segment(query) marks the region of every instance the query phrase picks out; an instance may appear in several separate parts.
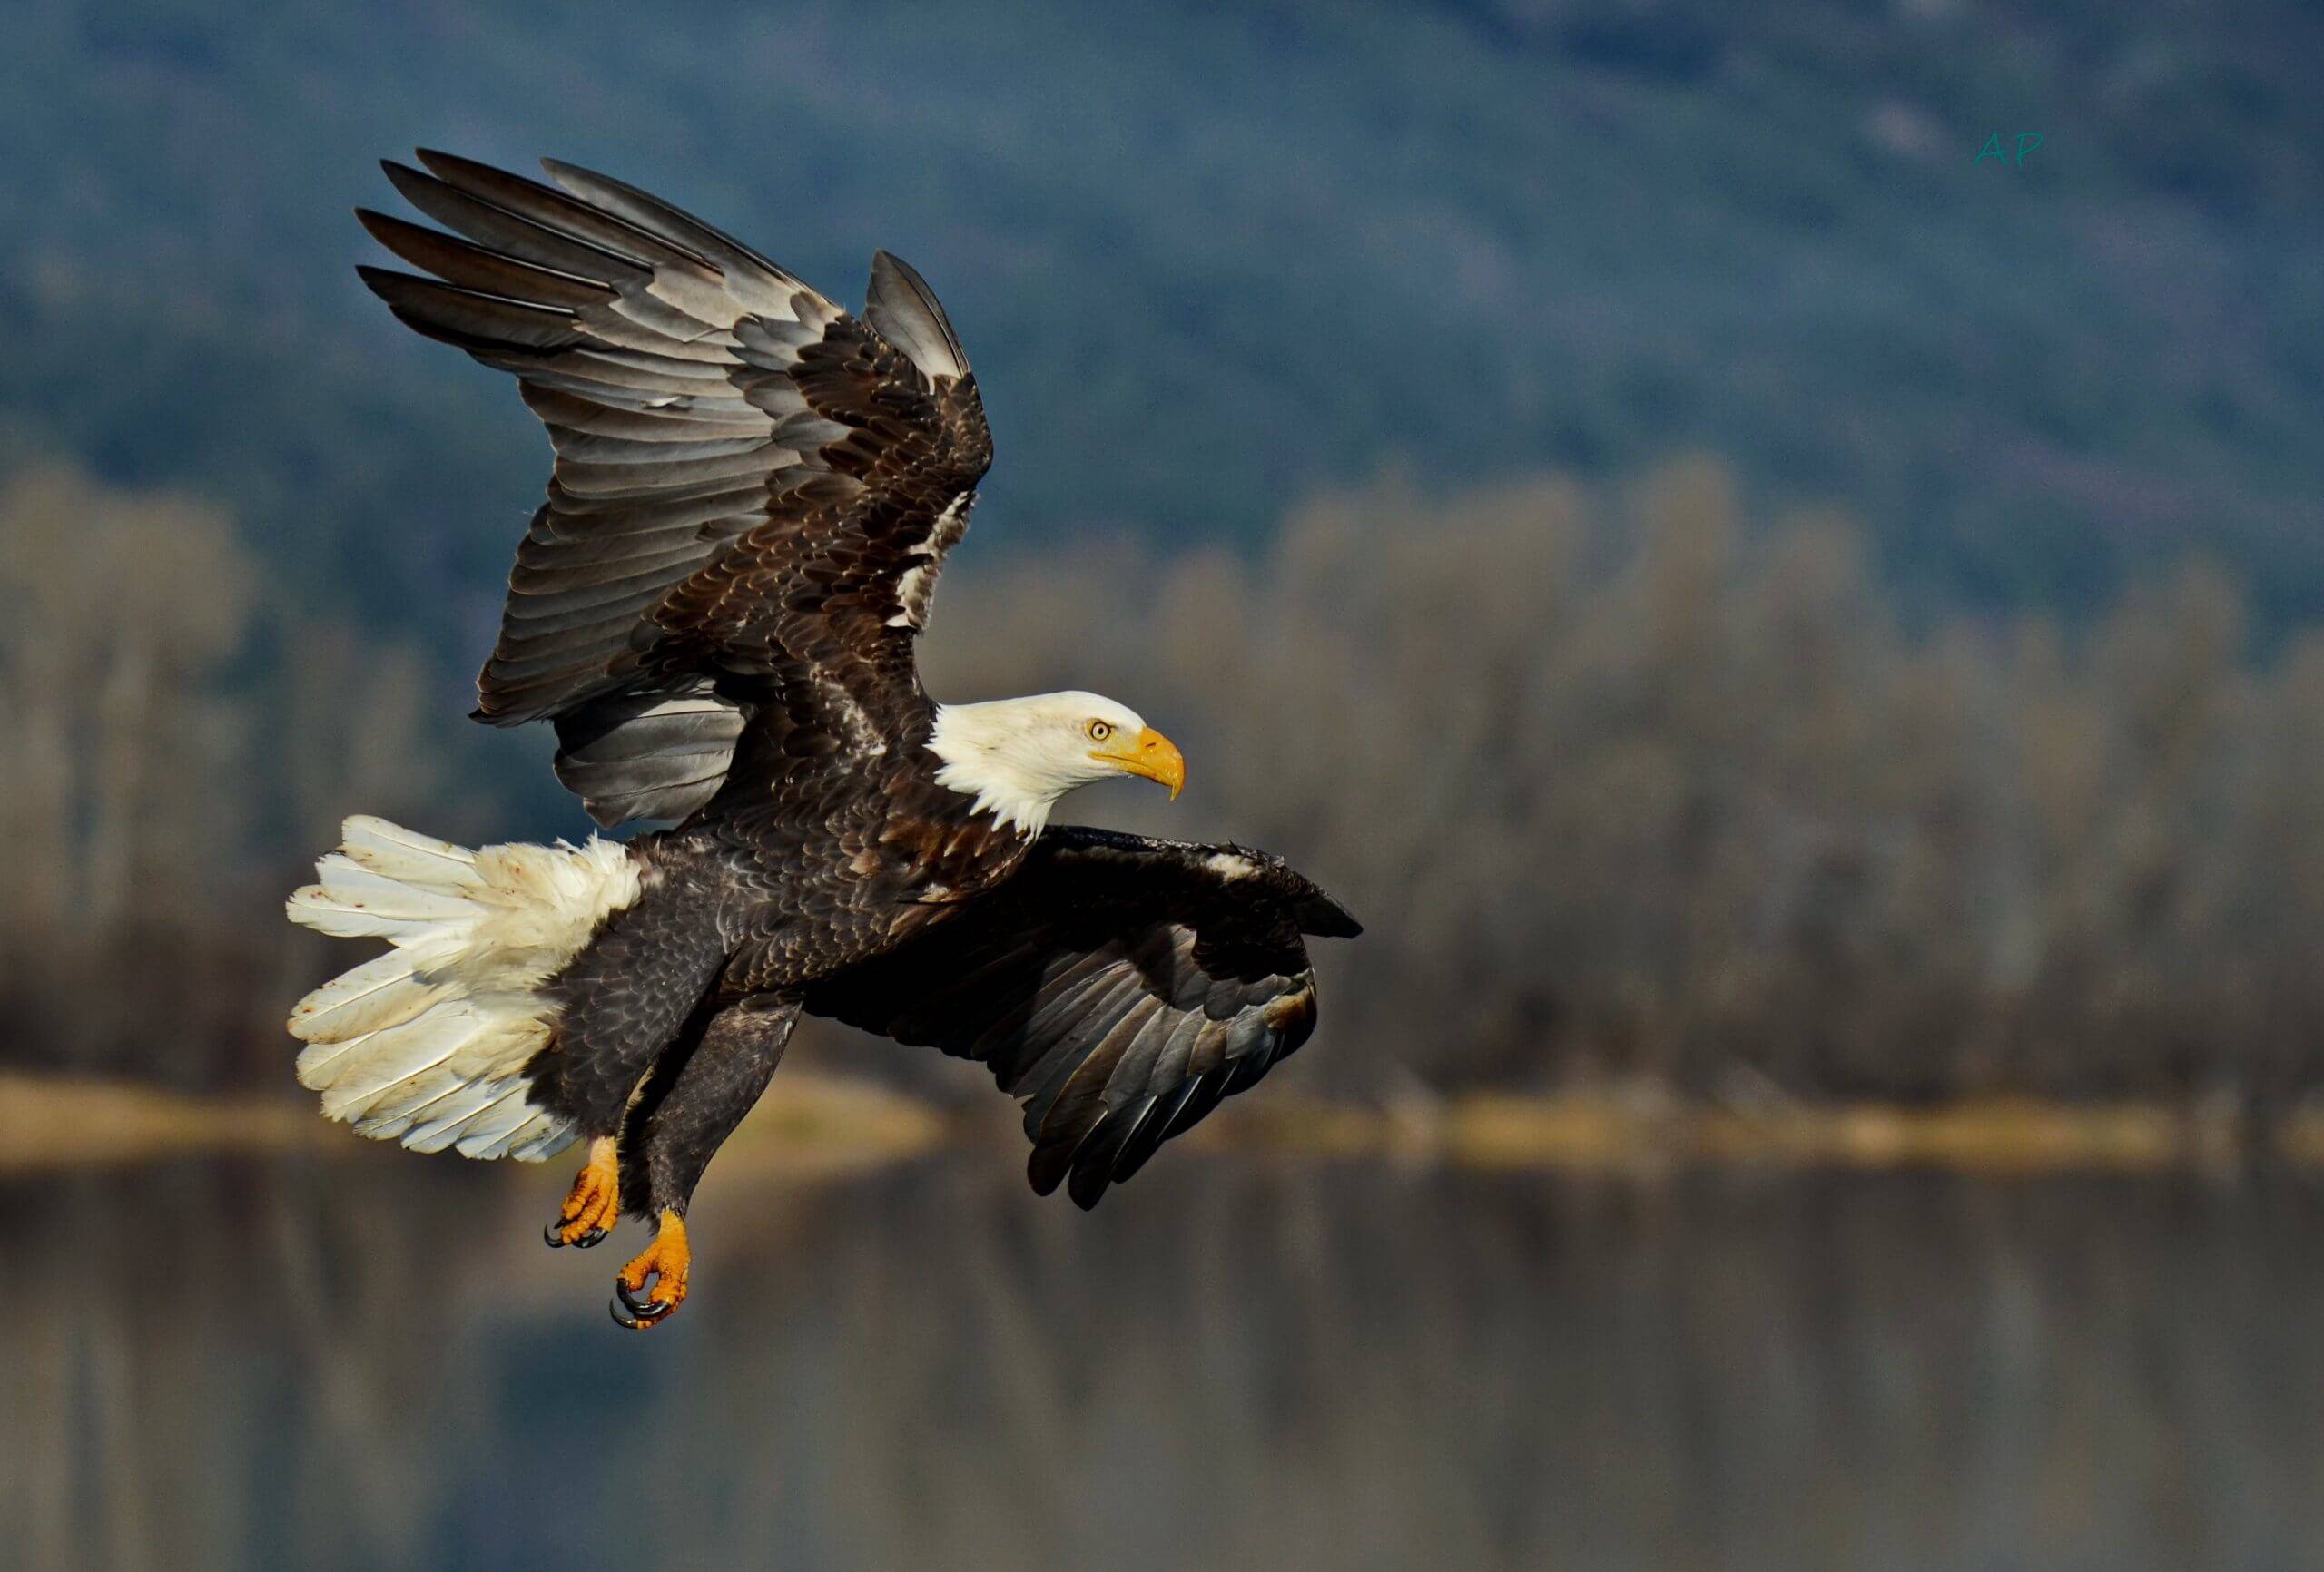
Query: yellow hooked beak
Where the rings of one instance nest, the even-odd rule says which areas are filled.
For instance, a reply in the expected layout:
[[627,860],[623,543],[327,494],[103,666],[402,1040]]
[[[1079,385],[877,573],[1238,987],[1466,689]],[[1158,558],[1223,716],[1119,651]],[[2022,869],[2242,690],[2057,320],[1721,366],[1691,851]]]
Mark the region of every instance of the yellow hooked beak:
[[1167,786],[1174,801],[1185,783],[1185,761],[1179,749],[1158,732],[1147,726],[1133,738],[1119,733],[1090,752],[1092,758],[1110,764],[1123,772],[1151,780]]

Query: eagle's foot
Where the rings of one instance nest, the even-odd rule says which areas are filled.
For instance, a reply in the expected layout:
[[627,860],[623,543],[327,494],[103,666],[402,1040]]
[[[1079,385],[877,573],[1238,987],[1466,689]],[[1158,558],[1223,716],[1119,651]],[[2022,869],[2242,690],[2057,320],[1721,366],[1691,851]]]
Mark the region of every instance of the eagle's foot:
[[545,1242],[552,1247],[591,1247],[604,1241],[619,1218],[618,1146],[615,1137],[598,1137],[590,1142],[587,1161],[576,1175],[560,1210],[559,1218],[544,1228]]
[[[678,1308],[687,1297],[690,1253],[684,1218],[674,1210],[662,1211],[655,1238],[650,1247],[626,1263],[616,1277],[615,1298],[610,1306],[615,1322],[634,1330],[644,1330],[660,1322]],[[649,1277],[654,1281],[651,1290],[645,1287]]]

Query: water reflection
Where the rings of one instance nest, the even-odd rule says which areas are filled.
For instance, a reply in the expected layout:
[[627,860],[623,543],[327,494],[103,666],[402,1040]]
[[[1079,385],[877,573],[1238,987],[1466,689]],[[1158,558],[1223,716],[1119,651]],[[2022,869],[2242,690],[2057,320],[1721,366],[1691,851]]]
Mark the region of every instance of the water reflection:
[[8,1331],[0,1530],[20,1567],[758,1567],[822,1568],[1658,1567],[2159,1567],[2313,1566],[2324,1553],[2324,1204],[2301,1187],[2115,1179],[1998,1184],[1940,1176],[1692,1176],[1656,1185],[1189,1156],[1084,1215],[1027,1195],[1010,1169],[977,1154],[816,1188],[759,1180],[710,1187],[697,1213],[698,1293],[675,1324],[645,1338],[619,1332],[602,1306],[618,1250],[550,1253],[532,1243],[559,1180],[372,1154],[323,1164],[190,1164],[10,1189],[18,1311]]

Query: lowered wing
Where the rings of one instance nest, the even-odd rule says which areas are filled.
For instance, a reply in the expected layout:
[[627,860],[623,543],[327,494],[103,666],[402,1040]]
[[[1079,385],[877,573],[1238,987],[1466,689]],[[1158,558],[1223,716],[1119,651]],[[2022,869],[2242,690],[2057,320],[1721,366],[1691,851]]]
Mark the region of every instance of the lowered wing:
[[1302,934],[1352,938],[1361,929],[1342,907],[1276,859],[1236,847],[1192,845],[1078,827],[1051,828],[1009,884],[887,955],[813,986],[805,1007],[895,1039],[986,1063],[1001,1088],[1023,1102],[1032,1187],[1046,1195],[1064,1181],[1077,1204],[1092,1207],[1110,1184],[1130,1178],[1166,1140],[1196,1124],[1224,1097],[1247,1087],[1305,1041],[1316,1023],[1315,981]]

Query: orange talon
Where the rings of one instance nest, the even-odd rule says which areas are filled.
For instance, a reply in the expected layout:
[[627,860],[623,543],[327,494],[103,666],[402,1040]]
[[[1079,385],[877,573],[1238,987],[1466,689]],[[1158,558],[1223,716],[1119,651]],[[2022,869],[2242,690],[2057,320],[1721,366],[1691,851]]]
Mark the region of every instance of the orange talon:
[[615,1137],[598,1137],[590,1142],[587,1161],[576,1175],[560,1210],[559,1218],[545,1229],[546,1242],[553,1247],[573,1246],[586,1248],[600,1243],[616,1224],[619,1217],[618,1147]]
[[[640,1331],[658,1323],[676,1310],[687,1296],[690,1253],[684,1219],[676,1211],[663,1210],[654,1243],[625,1265],[617,1276],[615,1296],[611,1307],[615,1321],[625,1327]],[[650,1292],[645,1287],[650,1277],[655,1282]]]

